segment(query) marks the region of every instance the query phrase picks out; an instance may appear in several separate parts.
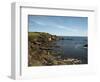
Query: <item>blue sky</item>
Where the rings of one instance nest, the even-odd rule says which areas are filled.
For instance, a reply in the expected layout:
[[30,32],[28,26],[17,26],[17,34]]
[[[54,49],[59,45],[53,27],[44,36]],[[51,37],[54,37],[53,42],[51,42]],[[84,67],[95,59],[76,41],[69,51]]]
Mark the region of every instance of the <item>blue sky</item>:
[[88,18],[86,17],[78,17],[64,16],[43,16],[33,15],[29,15],[28,18],[28,24],[29,32],[47,32],[54,35],[63,36],[87,36],[88,22]]

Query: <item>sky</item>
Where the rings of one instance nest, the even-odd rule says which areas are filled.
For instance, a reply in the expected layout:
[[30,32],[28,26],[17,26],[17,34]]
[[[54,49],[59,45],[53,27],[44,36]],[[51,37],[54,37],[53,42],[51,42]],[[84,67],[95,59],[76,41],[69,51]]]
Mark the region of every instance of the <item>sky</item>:
[[29,15],[28,18],[28,24],[29,32],[47,32],[53,35],[64,36],[87,36],[88,22],[88,17],[76,17],[72,16],[74,17],[68,16],[45,16],[33,15]]

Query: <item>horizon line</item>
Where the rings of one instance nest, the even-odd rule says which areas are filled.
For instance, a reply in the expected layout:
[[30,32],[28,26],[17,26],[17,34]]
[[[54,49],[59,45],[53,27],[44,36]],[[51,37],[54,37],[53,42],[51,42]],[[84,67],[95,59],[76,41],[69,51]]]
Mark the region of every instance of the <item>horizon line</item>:
[[[74,37],[74,35],[73,36],[71,35],[58,35],[49,33],[49,34],[59,36],[67,36]],[[83,36],[77,35],[75,37],[89,37],[87,36]],[[29,31],[27,32],[31,32],[33,31]],[[33,32],[37,32],[39,31],[35,31]],[[49,32],[44,32],[47,33]]]

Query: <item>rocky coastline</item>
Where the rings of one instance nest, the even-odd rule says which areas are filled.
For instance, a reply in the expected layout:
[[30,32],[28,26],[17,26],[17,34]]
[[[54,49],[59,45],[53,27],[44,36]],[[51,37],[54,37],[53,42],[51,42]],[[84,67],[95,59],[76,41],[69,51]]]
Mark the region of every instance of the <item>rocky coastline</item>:
[[[59,54],[55,52],[53,52],[52,47],[60,47],[56,45],[51,45],[52,43],[53,42],[57,40],[59,40],[59,39],[56,35],[52,35],[48,33],[42,32],[29,32],[28,35],[28,66],[42,66],[57,65],[68,65],[77,64],[81,64],[82,62],[81,60],[73,58],[68,58],[62,59],[61,54],[61,53]],[[67,52],[66,54],[68,54]]]

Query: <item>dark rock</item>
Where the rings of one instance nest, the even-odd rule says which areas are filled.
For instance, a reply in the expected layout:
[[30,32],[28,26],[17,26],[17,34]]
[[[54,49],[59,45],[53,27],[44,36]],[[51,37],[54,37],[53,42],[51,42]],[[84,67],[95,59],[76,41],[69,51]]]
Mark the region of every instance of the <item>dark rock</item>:
[[89,46],[86,44],[82,47],[87,48]]

